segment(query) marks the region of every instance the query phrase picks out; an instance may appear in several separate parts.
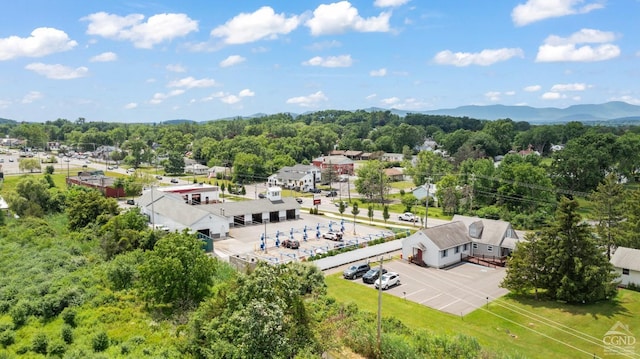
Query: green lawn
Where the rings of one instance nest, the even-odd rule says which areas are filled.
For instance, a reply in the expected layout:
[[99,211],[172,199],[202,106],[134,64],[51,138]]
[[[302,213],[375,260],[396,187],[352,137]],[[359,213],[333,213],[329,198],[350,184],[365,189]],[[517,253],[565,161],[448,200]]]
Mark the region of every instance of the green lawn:
[[[479,309],[463,317],[448,314],[383,292],[383,316],[397,318],[411,328],[425,328],[437,333],[464,334],[477,338],[483,348],[497,352],[514,355],[522,355],[529,358],[567,358],[605,356],[602,340],[606,332],[619,321],[628,327],[640,339],[640,293],[621,289],[616,299],[609,302],[580,306],[566,305],[554,302],[515,298],[507,296],[492,302],[488,307]],[[355,302],[361,310],[376,313],[377,309],[377,296],[375,290],[343,279],[339,274],[326,276],[329,294],[342,303]]]

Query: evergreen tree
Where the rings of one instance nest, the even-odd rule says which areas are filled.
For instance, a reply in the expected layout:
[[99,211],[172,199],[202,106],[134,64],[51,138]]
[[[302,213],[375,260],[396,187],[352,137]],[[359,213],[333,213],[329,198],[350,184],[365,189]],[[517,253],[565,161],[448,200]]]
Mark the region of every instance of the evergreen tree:
[[596,232],[598,235],[598,242],[606,249],[607,257],[610,260],[612,252],[619,244],[622,239],[620,224],[622,223],[623,215],[623,199],[625,196],[625,190],[622,184],[617,182],[618,176],[612,173],[608,175],[592,194],[591,199],[594,206],[597,223],[596,226]]
[[640,249],[640,188],[632,191],[626,196],[623,205],[624,214],[625,220],[620,222],[622,239],[621,239],[620,244],[627,247],[638,249]]

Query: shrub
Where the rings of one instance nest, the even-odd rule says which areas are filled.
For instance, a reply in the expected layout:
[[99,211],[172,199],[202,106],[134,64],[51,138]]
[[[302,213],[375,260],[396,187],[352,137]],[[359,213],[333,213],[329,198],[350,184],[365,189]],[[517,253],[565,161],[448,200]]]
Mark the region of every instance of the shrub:
[[109,347],[110,343],[109,337],[108,336],[106,332],[102,331],[100,332],[99,332],[93,337],[92,342],[92,347],[95,353],[96,352],[100,352],[104,351]]
[[1,345],[5,348],[11,345],[15,342],[15,333],[12,329],[8,329],[1,332],[0,333],[0,345]]
[[62,326],[61,331],[61,336],[65,343],[69,344],[73,343],[73,329],[70,325],[66,324]]
[[63,356],[66,351],[66,344],[58,340],[54,341],[50,342],[48,348],[48,352],[50,356]]
[[47,353],[48,343],[48,338],[46,334],[42,333],[37,333],[32,339],[31,346],[31,350],[36,353],[42,354],[46,354]]
[[62,312],[62,318],[64,322],[68,325],[72,327],[76,327],[75,317],[76,319],[76,312],[74,309],[66,307]]
[[16,328],[21,326],[25,324],[30,314],[31,308],[28,302],[21,300],[15,305],[11,309],[9,313]]

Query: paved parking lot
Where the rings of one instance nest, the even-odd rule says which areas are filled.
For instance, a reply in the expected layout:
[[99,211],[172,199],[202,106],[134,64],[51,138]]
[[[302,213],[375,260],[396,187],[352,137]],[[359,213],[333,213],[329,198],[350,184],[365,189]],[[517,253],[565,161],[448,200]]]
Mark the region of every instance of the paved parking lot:
[[[230,237],[223,240],[216,240],[214,244],[216,253],[229,255],[242,254],[249,254],[276,263],[282,263],[307,257],[314,253],[328,251],[340,243],[355,245],[392,234],[390,231],[360,223],[356,223],[354,235],[354,225],[348,216],[344,216],[344,230],[343,243],[322,238],[322,235],[330,230],[340,231],[342,226],[342,218],[338,215],[328,215],[320,216],[302,212],[299,220],[291,220],[280,222],[267,223],[266,225],[252,225],[244,227],[231,227],[230,232]],[[276,234],[281,241],[292,237],[300,242],[300,248],[295,250],[281,247],[277,248],[275,244]],[[260,250],[260,238],[266,231],[267,237],[267,251]],[[306,225],[307,241],[304,240],[304,229]],[[320,238],[316,235],[319,230]]]
[[[508,293],[507,289],[500,288],[499,284],[505,276],[505,268],[489,268],[469,263],[464,263],[448,269],[423,268],[406,262],[402,260],[395,260],[382,264],[387,270],[399,273],[401,278],[401,285],[391,288],[385,292],[431,307],[438,310],[457,315],[465,315],[495,299]],[[360,278],[353,282],[373,287],[363,283]],[[335,271],[340,271],[345,268],[341,268]]]

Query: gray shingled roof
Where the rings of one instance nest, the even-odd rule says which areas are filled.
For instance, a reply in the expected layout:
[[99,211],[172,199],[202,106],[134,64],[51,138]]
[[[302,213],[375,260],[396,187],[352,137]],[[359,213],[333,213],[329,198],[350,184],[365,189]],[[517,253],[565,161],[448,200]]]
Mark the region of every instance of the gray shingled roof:
[[[463,216],[461,215],[454,215],[451,221],[460,221],[464,223],[467,228],[467,232],[470,225],[478,221],[482,221],[483,230],[480,238],[474,239],[475,242],[496,246],[500,246],[507,230],[511,226],[509,222],[498,220],[493,220],[484,218]],[[514,236],[518,236],[517,235],[514,230]]]
[[[202,206],[186,204],[181,196],[176,194],[163,192],[153,189],[153,211],[158,214],[171,219],[176,222],[189,227],[203,218],[210,215],[211,213],[201,208]],[[148,208],[151,211],[151,198],[152,196],[151,191],[146,191],[138,200],[138,204],[142,207]]]
[[629,269],[635,271],[640,271],[640,250],[624,247],[618,247],[613,255],[610,260],[614,267],[620,268],[624,268]]
[[422,229],[423,233],[441,250],[452,248],[463,244],[471,242],[466,225],[462,222],[456,221],[433,227]]
[[277,211],[295,209],[300,208],[300,204],[292,197],[285,197],[278,201],[271,201],[268,199],[261,199],[245,201],[208,204],[203,204],[199,205],[204,210],[216,214],[220,214],[224,208],[225,217],[242,215],[254,213],[270,212]]

